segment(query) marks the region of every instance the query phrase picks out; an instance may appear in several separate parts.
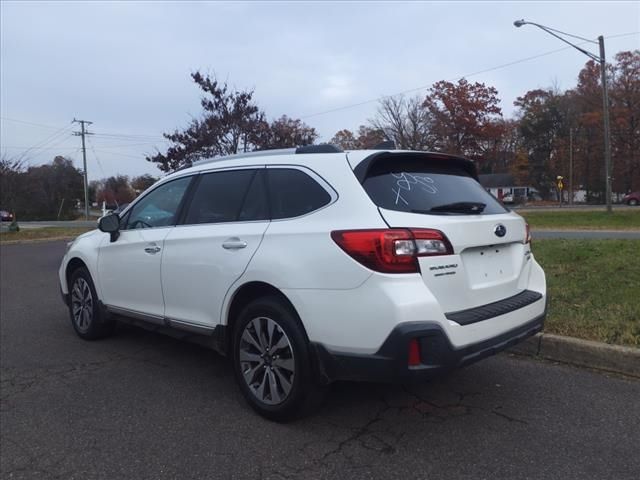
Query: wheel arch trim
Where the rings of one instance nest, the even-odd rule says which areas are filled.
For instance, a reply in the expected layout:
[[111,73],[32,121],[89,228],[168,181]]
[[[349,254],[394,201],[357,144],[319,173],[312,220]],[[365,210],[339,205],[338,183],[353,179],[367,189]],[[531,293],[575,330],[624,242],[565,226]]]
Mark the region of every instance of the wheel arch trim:
[[227,343],[232,337],[232,331],[234,322],[244,306],[250,302],[258,298],[271,295],[280,298],[286,305],[290,307],[300,322],[305,338],[309,340],[304,323],[299,314],[299,310],[290,298],[285,294],[280,289],[269,283],[261,281],[249,281],[240,285],[232,291],[228,292],[222,307],[221,324],[226,327],[225,330],[227,334]]

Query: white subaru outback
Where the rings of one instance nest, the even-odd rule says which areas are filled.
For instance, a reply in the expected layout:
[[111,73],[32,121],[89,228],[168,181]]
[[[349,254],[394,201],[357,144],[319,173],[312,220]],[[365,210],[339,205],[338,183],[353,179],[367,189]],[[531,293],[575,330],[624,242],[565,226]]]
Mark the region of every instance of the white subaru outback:
[[122,212],[100,218],[99,229],[82,235],[69,245],[59,271],[60,287],[77,335],[90,341],[112,333],[116,319],[164,331],[182,330],[184,336],[209,345],[231,359],[240,388],[251,406],[268,418],[282,421],[299,415],[318,400],[324,387],[335,380],[398,381],[425,379],[471,363],[502,350],[542,330],[546,312],[545,274],[531,253],[529,228],[521,217],[506,209],[480,186],[472,161],[438,153],[407,151],[342,151],[328,144],[288,150],[265,151],[206,160],[161,179]]

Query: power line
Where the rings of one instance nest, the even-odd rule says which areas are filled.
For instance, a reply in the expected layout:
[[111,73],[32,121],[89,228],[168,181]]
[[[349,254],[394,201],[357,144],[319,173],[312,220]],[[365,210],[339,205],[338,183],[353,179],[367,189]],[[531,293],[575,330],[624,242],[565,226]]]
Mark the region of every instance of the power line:
[[1,119],[18,123],[21,123],[29,125],[37,126],[50,129],[58,129],[61,127],[57,126],[54,126],[41,124],[22,120],[5,117],[0,117]]
[[[356,103],[324,111],[299,117],[302,119],[306,119],[357,107],[382,100],[382,99],[389,98],[426,89],[431,87],[432,83],[429,84],[388,95],[381,96]],[[552,50],[539,54],[506,63],[478,71],[463,75],[459,75],[446,80],[451,82],[462,78],[466,78],[493,71],[546,56],[573,48],[570,46]],[[629,32],[605,37],[609,39],[640,34],[640,30],[635,32]],[[586,41],[577,45],[582,45],[591,41]]]
[[120,134],[98,133],[98,132],[94,135],[101,137],[111,137],[123,139],[141,140],[142,139],[166,139],[161,136],[150,135],[138,134]]
[[[137,134],[113,133],[112,132],[104,133],[100,133],[96,132],[95,135],[102,137],[115,137],[137,139],[164,139],[163,135]],[[37,123],[14,118],[4,117],[0,117],[3,120],[35,126],[52,129],[60,129],[60,126],[56,126]]]
[[143,159],[146,157],[143,155],[137,156],[116,152],[112,152],[105,150],[97,149],[98,152],[104,153],[126,157],[141,160],[139,159]]
[[[37,149],[40,150],[74,150],[78,148],[76,147],[41,147]],[[29,147],[23,146],[12,146],[2,145],[2,148],[11,149],[18,149],[22,150]]]
[[115,145],[101,144],[95,143],[95,147],[96,146],[100,148],[111,150],[128,149],[136,147],[148,147],[153,146],[158,144],[154,143],[141,143],[125,145]]
[[[53,140],[50,144],[49,142],[48,146],[45,148],[54,150],[61,147],[61,145],[62,145],[69,140],[70,140],[70,137],[65,136],[67,135],[63,135],[58,138],[59,139]],[[42,148],[37,149],[42,151]]]
[[636,35],[640,34],[640,31],[631,31],[633,32],[629,32],[613,35],[611,35],[603,38],[607,39],[613,39],[623,37]]
[[89,137],[87,137],[87,139],[89,143],[89,145],[92,150],[94,154],[94,156],[97,162],[101,172],[104,178],[106,176],[103,168],[97,154],[92,141],[91,141]]
[[46,145],[50,145],[53,141],[57,140],[70,131],[72,127],[71,126],[67,126],[60,129],[48,136],[44,139],[36,143],[30,147],[25,150],[20,156],[18,160],[20,161],[24,160],[29,152],[43,148]]
[[[378,101],[383,99],[430,88],[430,84],[387,95],[380,96],[375,98],[344,106],[324,111],[302,116],[301,119],[305,119],[336,112],[364,105]],[[557,53],[573,47],[564,47],[558,49],[552,50],[539,54],[467,74],[453,77],[447,81],[454,81],[462,78],[466,78],[489,72]],[[95,137],[109,137],[118,138],[124,141],[129,141],[149,139],[156,139],[167,140],[164,136],[143,134],[107,133],[95,133]],[[52,129],[59,129],[59,126],[48,125],[7,117],[0,117],[3,120]],[[608,36],[604,39],[613,39],[636,35],[640,34],[640,31],[632,31]],[[585,41],[577,45],[582,45],[594,41],[553,29],[551,29],[557,32],[577,38]]]

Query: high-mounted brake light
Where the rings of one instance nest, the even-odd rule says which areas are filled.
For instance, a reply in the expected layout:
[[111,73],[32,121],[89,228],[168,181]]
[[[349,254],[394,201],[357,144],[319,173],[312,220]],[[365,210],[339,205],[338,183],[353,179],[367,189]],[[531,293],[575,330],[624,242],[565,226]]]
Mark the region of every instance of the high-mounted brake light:
[[382,229],[333,231],[330,236],[344,251],[357,261],[372,270],[384,273],[415,273],[419,272],[417,257],[426,256],[449,255],[454,253],[450,243],[444,234],[438,230],[428,229],[407,229]]

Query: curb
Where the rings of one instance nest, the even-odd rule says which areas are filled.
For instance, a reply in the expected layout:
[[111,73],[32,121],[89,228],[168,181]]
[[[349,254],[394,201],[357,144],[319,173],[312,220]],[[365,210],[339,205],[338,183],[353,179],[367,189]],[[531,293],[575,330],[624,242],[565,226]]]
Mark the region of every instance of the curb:
[[622,374],[628,376],[640,378],[640,348],[627,347],[551,334],[539,333],[533,337],[509,349],[510,352],[522,355],[531,356],[564,363]]

